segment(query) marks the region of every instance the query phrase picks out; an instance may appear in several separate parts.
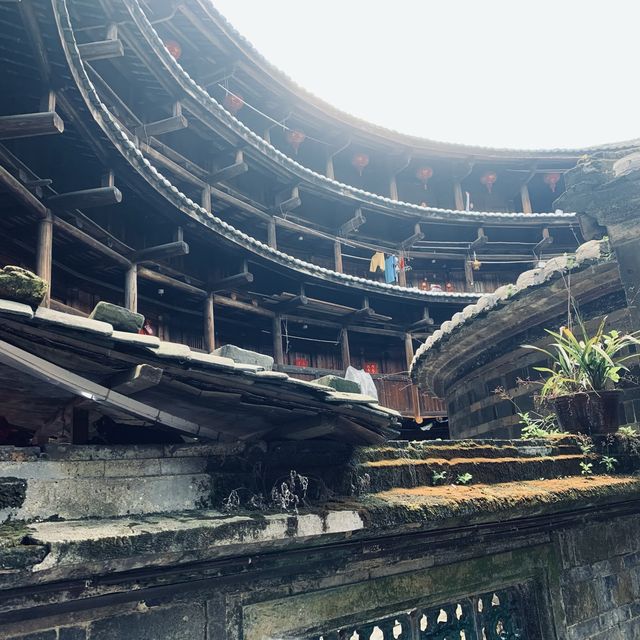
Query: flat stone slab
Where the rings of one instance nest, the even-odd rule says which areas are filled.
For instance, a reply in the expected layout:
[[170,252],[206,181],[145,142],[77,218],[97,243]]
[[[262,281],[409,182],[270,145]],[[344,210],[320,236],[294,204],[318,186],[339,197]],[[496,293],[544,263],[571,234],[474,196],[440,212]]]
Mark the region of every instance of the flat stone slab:
[[353,393],[361,394],[361,387],[357,382],[333,375],[326,375],[311,382],[325,386],[328,386],[340,392]]
[[32,309],[29,305],[9,300],[0,299],[0,313],[29,319],[33,318],[34,313]]
[[161,341],[157,336],[147,335],[114,330],[111,336],[112,339],[122,343],[157,349],[160,345]]
[[325,399],[326,402],[339,402],[357,404],[363,404],[378,405],[378,400],[370,396],[357,393],[353,393],[337,392],[337,391],[327,395]]
[[142,327],[145,319],[143,315],[129,310],[123,307],[103,301],[99,301],[89,316],[90,319],[106,322],[112,325],[115,330],[126,332],[137,333]]
[[188,346],[180,343],[161,341],[159,347],[151,350],[155,353],[154,354],[162,358],[167,358],[183,360],[191,360],[191,351]]
[[251,365],[255,365],[263,368],[264,370],[271,371],[273,367],[274,360],[271,356],[248,350],[232,345],[225,345],[215,350],[212,354],[232,359],[236,363]]
[[82,317],[55,311],[51,309],[40,307],[35,314],[35,319],[58,326],[70,329],[90,332],[106,336],[111,336],[113,332],[113,327],[107,323]]
[[228,358],[212,354],[202,353],[191,351],[191,362],[207,367],[216,368],[235,368],[234,361]]

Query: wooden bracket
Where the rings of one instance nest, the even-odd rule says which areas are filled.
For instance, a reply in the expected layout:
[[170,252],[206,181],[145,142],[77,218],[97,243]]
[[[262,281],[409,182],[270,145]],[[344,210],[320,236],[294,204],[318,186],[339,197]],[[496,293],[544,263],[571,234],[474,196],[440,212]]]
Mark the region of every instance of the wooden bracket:
[[301,306],[306,306],[309,301],[305,294],[301,292],[301,294],[290,299],[278,303],[274,308],[277,314],[281,315],[291,311]]
[[41,112],[17,115],[5,116],[0,117],[0,140],[12,139],[38,136],[45,135],[58,134],[64,132],[64,123],[58,114],[54,111]]
[[547,246],[551,245],[553,242],[553,237],[551,236],[547,227],[542,229],[542,238],[535,246],[533,250],[534,254],[538,254],[541,250]]
[[476,250],[485,245],[488,241],[488,237],[486,236],[482,227],[478,228],[477,237],[469,246],[469,250],[472,251]]
[[124,49],[122,41],[118,39],[106,39],[108,40],[96,41],[77,45],[84,62],[103,59],[109,59],[124,56]]
[[420,224],[416,222],[414,229],[414,233],[408,238],[401,242],[400,246],[402,250],[407,250],[412,247],[415,243],[424,239],[425,235],[421,230]]
[[113,376],[109,382],[110,389],[124,395],[129,396],[155,386],[159,384],[163,375],[163,370],[148,364],[139,364],[133,368]]
[[302,203],[299,192],[299,188],[296,184],[290,190],[286,190],[276,195],[276,204],[274,208],[274,213],[286,213],[299,207]]
[[236,274],[222,278],[212,283],[210,289],[212,293],[230,290],[246,286],[254,281],[254,276],[248,269],[248,264],[245,259],[242,266],[242,271]]
[[134,254],[133,261],[137,263],[140,262],[161,260],[190,254],[189,253],[189,245],[183,241],[178,241],[146,248],[138,251]]
[[165,119],[141,125],[134,130],[137,137],[145,139],[152,136],[157,136],[184,129],[188,127],[188,121],[186,117],[181,114],[177,114]]
[[212,173],[209,179],[210,182],[214,184],[220,182],[231,179],[248,171],[248,164],[244,160],[244,155],[242,150],[237,150],[234,163]]
[[121,203],[122,199],[122,194],[115,186],[110,186],[71,192],[51,196],[47,201],[48,206],[52,209],[58,211],[62,210],[81,209],[105,206]]
[[366,219],[362,212],[361,208],[357,208],[354,216],[345,223],[339,227],[338,232],[338,236],[345,238],[349,236],[351,233],[355,233],[366,221]]

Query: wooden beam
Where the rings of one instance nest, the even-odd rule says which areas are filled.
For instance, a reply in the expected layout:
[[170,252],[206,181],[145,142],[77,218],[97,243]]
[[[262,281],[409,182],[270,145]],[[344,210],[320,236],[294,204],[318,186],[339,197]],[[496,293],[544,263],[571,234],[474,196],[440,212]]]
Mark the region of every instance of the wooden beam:
[[533,213],[533,209],[531,206],[531,198],[529,195],[529,187],[525,182],[520,188],[520,197],[522,200],[522,213]]
[[206,211],[210,212],[212,211],[211,192],[211,187],[207,184],[202,188],[201,197],[201,205]]
[[335,271],[339,273],[343,273],[343,266],[341,244],[340,240],[336,238],[334,242],[334,267]]
[[462,186],[460,181],[455,181],[453,191],[454,189],[454,204],[455,210],[460,211],[465,211],[465,205],[463,193]]
[[306,306],[308,303],[308,299],[305,294],[301,294],[292,298],[278,303],[274,308],[277,314],[281,314],[284,315],[293,310],[301,306]]
[[347,367],[351,365],[349,343],[348,331],[346,327],[341,328],[340,336],[341,354],[342,358],[343,370],[346,370]]
[[114,375],[109,382],[109,386],[112,390],[127,396],[135,394],[158,385],[162,379],[163,373],[163,369],[142,363],[128,370]]
[[281,316],[276,313],[273,318],[272,326],[273,328],[273,341],[274,359],[276,364],[280,365],[284,364],[284,355],[282,341],[282,333]]
[[8,172],[6,168],[0,165],[0,184],[8,191],[24,206],[36,214],[39,218],[46,218],[48,214],[48,208],[37,198],[18,180]]
[[141,138],[145,139],[152,136],[157,136],[172,132],[178,131],[188,127],[188,121],[186,117],[182,115],[177,115],[161,120],[144,124],[135,129],[135,135]]
[[541,241],[536,244],[532,252],[537,255],[542,249],[552,244],[553,242],[553,237],[551,236],[547,227],[542,229],[542,237]]
[[248,164],[244,161],[243,150],[237,150],[234,163],[216,171],[211,174],[209,181],[214,184],[231,179],[248,171]]
[[46,112],[4,116],[0,117],[0,140],[12,139],[38,136],[45,135],[58,134],[64,132],[64,122],[54,110],[50,112]]
[[87,43],[77,45],[84,62],[95,60],[116,58],[124,56],[124,49],[122,41],[117,39],[107,39],[109,40],[98,41]]
[[110,186],[65,193],[52,196],[47,200],[47,204],[54,210],[58,211],[62,210],[83,209],[97,207],[107,206],[120,203],[122,200],[122,194],[115,186]]
[[144,267],[138,267],[138,276],[149,281],[169,287],[173,288],[185,294],[201,298],[207,297],[208,293],[205,291],[194,286]]
[[138,267],[136,264],[132,264],[125,274],[125,288],[124,286],[125,307],[130,311],[137,312],[138,300],[138,296],[137,277]]
[[50,304],[52,277],[52,261],[53,231],[52,216],[50,213],[39,221],[37,250],[36,265],[36,273],[47,283],[47,290],[42,305],[48,308]]
[[299,189],[297,185],[291,189],[289,197],[283,198],[281,193],[276,199],[276,204],[273,211],[275,213],[286,213],[299,207],[302,203],[301,199],[299,196]]
[[161,260],[190,254],[189,253],[189,245],[183,241],[178,241],[146,248],[138,251],[134,254],[133,260],[137,262],[152,261]]
[[254,280],[254,276],[251,272],[243,271],[242,272],[226,277],[212,283],[211,288],[212,292],[226,291],[245,286],[253,282]]
[[423,310],[423,315],[422,319],[410,325],[408,329],[410,332],[416,329],[434,325],[434,320],[430,316],[429,311],[426,306]]
[[73,407],[72,411],[71,432],[71,444],[78,445],[87,444],[89,432],[89,412],[87,409],[79,407]]
[[345,238],[352,233],[356,232],[366,221],[366,219],[362,212],[361,208],[357,208],[354,216],[345,223],[339,227],[337,236]]
[[209,294],[204,302],[204,339],[205,349],[208,353],[212,353],[216,349],[215,340],[215,326],[214,303],[214,298],[213,294]]
[[477,232],[477,237],[469,246],[469,250],[472,251],[477,250],[483,246],[488,242],[488,238],[485,234],[484,230],[481,226]]
[[53,216],[53,225],[65,233],[94,250],[104,255],[126,269],[131,268],[131,261],[124,256],[105,245],[88,234],[56,216]]
[[425,235],[421,230],[420,224],[416,222],[414,229],[414,233],[409,237],[401,242],[400,245],[401,249],[406,250],[412,247],[415,243],[424,239]]

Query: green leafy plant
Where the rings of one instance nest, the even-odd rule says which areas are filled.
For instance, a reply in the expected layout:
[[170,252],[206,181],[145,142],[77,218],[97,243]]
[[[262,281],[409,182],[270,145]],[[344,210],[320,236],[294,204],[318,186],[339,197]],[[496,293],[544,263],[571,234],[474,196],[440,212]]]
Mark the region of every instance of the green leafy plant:
[[551,361],[551,367],[534,367],[538,371],[547,374],[540,393],[542,399],[593,391],[597,392],[613,387],[620,381],[621,373],[629,370],[623,363],[636,356],[632,354],[623,355],[624,351],[633,345],[640,344],[638,333],[622,334],[615,330],[604,333],[605,317],[594,335],[590,337],[583,323],[578,319],[581,338],[576,337],[570,328],[563,327],[557,332],[546,330],[555,340],[547,350],[533,345],[523,345],[523,347],[535,350],[546,355]]
[[517,413],[520,420],[520,424],[522,425],[521,436],[524,439],[531,439],[546,438],[552,435],[557,435],[563,433],[557,425],[554,414],[544,416],[533,412]]
[[440,472],[434,471],[433,470],[432,477],[432,482],[434,486],[440,484],[444,484],[445,480],[446,480],[447,472],[445,471]]
[[620,426],[616,433],[624,438],[636,438],[640,436],[640,433],[634,427],[630,425]]
[[604,466],[607,473],[612,473],[614,470],[618,462],[617,459],[611,456],[606,455],[600,460],[600,464]]
[[468,472],[463,474],[458,475],[456,482],[458,484],[465,485],[469,484],[472,480],[473,476],[469,473]]
[[589,462],[582,461],[580,462],[581,474],[584,475],[589,475],[593,474],[593,463]]

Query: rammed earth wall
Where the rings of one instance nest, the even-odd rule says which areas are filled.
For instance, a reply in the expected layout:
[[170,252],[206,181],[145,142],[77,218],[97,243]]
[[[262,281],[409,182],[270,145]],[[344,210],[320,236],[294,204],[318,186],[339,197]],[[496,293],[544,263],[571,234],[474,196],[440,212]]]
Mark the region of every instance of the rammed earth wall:
[[[138,640],[260,640],[270,638],[337,638],[341,628],[349,639],[354,631],[376,627],[402,626],[401,636],[385,634],[384,638],[416,638],[425,611],[435,633],[435,613],[444,610],[453,619],[459,603],[468,612],[477,611],[479,598],[483,600],[485,613],[491,612],[491,598],[502,597],[501,606],[514,605],[504,624],[514,622],[528,640],[627,640],[640,635],[640,515],[625,515],[619,506],[615,511],[586,515],[587,521],[561,525],[565,518],[529,520],[526,527],[479,527],[474,530],[443,531],[356,542],[346,541],[323,548],[309,544],[306,549],[231,558],[219,563],[141,570],[128,574],[96,576],[88,581],[65,581],[53,587],[65,596],[55,606],[38,609],[47,599],[32,589],[11,593],[9,603],[36,606],[30,618],[0,626],[0,637],[16,640],[97,640],[134,638]],[[471,627],[466,640],[483,637]],[[428,624],[421,638],[445,637],[427,634]],[[4,619],[12,618],[5,608]]]

